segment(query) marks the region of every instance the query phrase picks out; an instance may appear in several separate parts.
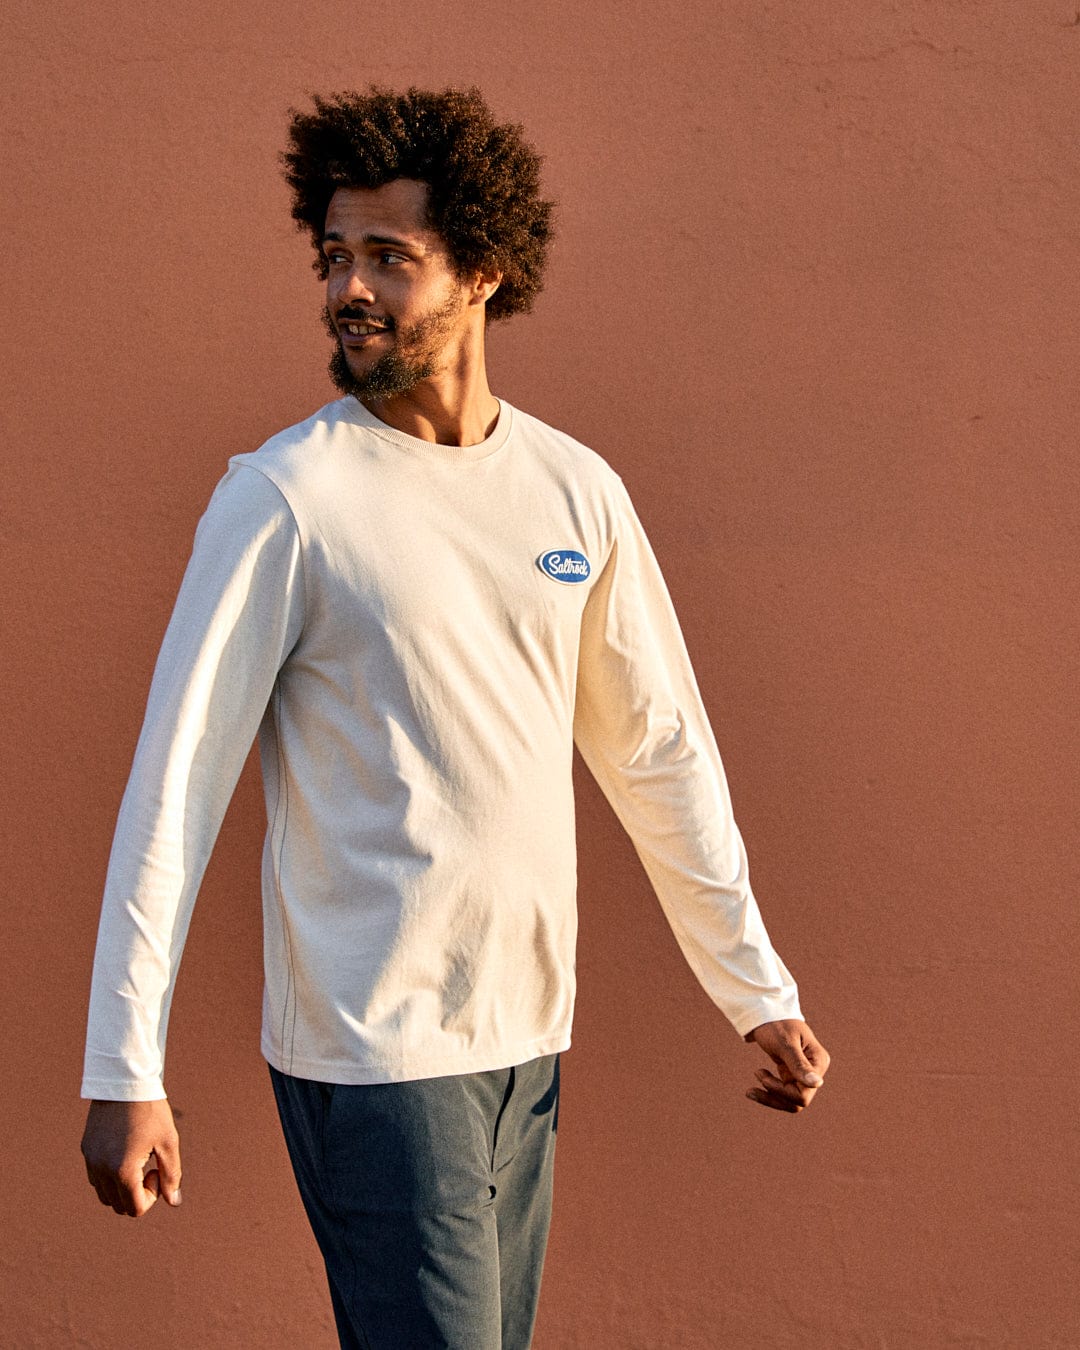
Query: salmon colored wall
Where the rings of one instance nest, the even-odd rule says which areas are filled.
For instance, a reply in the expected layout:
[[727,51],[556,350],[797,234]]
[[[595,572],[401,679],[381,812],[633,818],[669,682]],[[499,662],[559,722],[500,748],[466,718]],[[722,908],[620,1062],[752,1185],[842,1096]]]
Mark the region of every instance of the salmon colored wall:
[[547,157],[546,184],[562,206],[549,286],[535,314],[493,334],[496,391],[598,448],[625,476],[668,574],[722,746],[763,909],[836,1067],[813,1111],[795,1121],[744,1100],[754,1059],[695,985],[608,810],[582,785],[580,997],[575,1048],[566,1058],[557,1201],[537,1350],[766,1350],[1077,1346],[1076,842],[1080,196],[1080,25],[1073,0],[656,0],[468,0],[407,5],[10,0],[0,72],[3,152],[5,770],[2,1344],[22,1350],[273,1350],[334,1344],[319,1262],[295,1197],[260,1057],[257,865],[262,807],[253,773],[242,782],[203,891],[177,996],[168,1075],[185,1145],[185,1208],[131,1223],[101,1209],[81,1174],[78,1084],[91,952],[107,850],[157,646],[199,514],[226,461],[329,398],[318,288],[276,170],[288,106],[309,92],[365,85],[480,83],[498,114],[523,121]]

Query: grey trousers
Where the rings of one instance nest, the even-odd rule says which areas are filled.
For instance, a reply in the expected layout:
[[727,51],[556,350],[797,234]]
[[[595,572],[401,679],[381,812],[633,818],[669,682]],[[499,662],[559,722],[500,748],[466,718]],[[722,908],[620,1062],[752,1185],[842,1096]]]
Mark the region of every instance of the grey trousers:
[[528,1350],[534,1324],[550,1217],[560,1069],[557,1054],[503,1070],[390,1084],[351,1086],[320,1083],[271,1072],[279,1113],[300,1193],[326,1266],[340,1343],[344,1350]]

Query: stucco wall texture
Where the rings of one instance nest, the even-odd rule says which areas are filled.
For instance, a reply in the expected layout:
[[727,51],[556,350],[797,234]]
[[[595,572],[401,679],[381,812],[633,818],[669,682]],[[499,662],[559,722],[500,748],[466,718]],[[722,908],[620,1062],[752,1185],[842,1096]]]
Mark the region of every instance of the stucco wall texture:
[[367,5],[8,1],[0,69],[3,193],[5,824],[0,1344],[20,1350],[281,1350],[334,1344],[320,1264],[296,1198],[258,1050],[260,972],[257,879],[262,804],[253,765],[239,788],[198,905],[174,1012],[168,1077],[184,1143],[185,1207],[134,1223],[100,1208],[81,1170],[78,1086],[91,954],[108,846],[156,651],[199,514],[226,461],[328,399],[319,289],[277,173],[287,108],[331,88],[479,83],[499,115],[522,121],[546,156],[546,185],[561,205],[550,281],[535,313],[492,332],[495,391],[593,445],[625,476],[668,575],[724,754],[762,908],[836,1066],[812,1111],[793,1120],[745,1101],[755,1059],[694,984],[619,828],[591,784],[581,781],[581,990],[574,1049],[567,1055],[555,1213],[537,1350],[835,1350],[1078,1346],[1075,728],[1080,252],[1080,18],[1073,0],[801,0],[619,0]]

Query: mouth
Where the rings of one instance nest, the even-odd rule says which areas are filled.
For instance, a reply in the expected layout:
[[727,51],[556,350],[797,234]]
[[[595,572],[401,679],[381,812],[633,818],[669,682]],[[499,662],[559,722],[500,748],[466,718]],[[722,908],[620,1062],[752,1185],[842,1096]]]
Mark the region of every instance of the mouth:
[[338,324],[339,333],[343,343],[348,346],[362,345],[368,339],[388,333],[390,329],[390,324],[374,322],[366,319],[342,319],[339,315]]

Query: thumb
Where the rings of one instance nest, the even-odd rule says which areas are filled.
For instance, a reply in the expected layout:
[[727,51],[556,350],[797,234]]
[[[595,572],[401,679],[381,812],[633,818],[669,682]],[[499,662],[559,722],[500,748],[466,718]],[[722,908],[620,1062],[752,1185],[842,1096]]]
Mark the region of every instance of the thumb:
[[178,1206],[182,1203],[181,1188],[181,1173],[179,1144],[157,1147],[154,1151],[159,1192],[169,1206]]
[[823,1078],[814,1068],[798,1043],[790,1042],[782,1042],[779,1049],[783,1062],[798,1082],[808,1087],[816,1088],[823,1086]]

